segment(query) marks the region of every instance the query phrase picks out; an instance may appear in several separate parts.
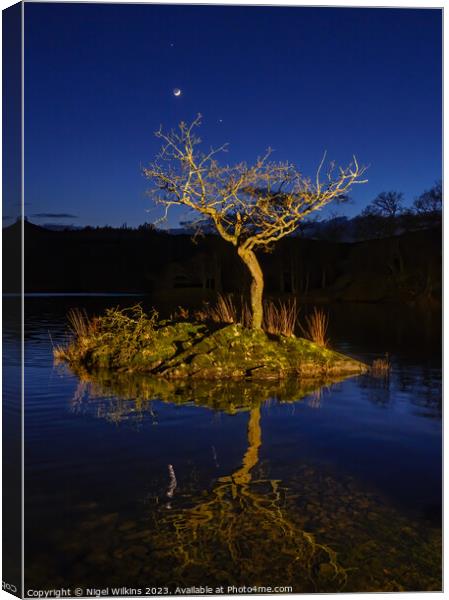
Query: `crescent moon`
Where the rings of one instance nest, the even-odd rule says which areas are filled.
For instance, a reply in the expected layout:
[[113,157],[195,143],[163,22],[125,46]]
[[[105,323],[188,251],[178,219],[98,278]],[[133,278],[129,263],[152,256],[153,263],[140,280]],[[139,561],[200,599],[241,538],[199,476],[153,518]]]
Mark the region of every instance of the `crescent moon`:
[[177,97],[179,97],[181,94],[182,93],[180,89],[179,88],[175,88],[173,91],[173,95]]

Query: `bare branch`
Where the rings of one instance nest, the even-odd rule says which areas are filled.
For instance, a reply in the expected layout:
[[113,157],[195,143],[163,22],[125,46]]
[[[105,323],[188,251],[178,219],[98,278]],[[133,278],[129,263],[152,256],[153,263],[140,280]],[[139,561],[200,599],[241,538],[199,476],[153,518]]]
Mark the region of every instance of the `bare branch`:
[[354,185],[367,182],[362,178],[367,168],[360,167],[355,156],[351,164],[336,171],[334,163],[329,163],[326,174],[322,180],[321,175],[326,159],[325,152],[316,172],[315,181],[303,176],[295,166],[287,162],[270,162],[272,151],[269,147],[251,166],[244,162],[231,166],[220,166],[217,159],[219,154],[227,150],[227,143],[203,153],[200,149],[200,140],[195,131],[201,125],[201,114],[189,126],[182,122],[176,131],[166,133],[160,128],[155,135],[162,140],[162,148],[155,162],[143,170],[144,175],[151,180],[154,186],[150,192],[155,201],[165,207],[164,219],[172,206],[184,206],[200,214],[202,218],[212,223],[221,237],[235,246],[250,250],[267,247],[295,231],[309,214],[321,209],[334,200],[343,198]]

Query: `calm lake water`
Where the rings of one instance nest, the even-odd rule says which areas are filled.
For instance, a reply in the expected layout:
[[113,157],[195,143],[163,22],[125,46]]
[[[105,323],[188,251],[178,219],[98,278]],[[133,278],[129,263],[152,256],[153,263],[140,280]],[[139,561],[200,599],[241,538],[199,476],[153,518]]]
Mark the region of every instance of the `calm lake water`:
[[[441,323],[438,316],[400,307],[342,306],[329,307],[331,347],[369,362],[388,353],[393,367],[389,378],[359,376],[315,389],[291,382],[282,386],[224,382],[179,386],[159,384],[144,378],[106,377],[101,381],[82,381],[65,367],[53,365],[52,344],[65,340],[67,309],[81,306],[91,313],[101,313],[107,306],[130,305],[143,299],[133,297],[30,297],[26,298],[25,364],[25,492],[25,588],[128,586],[150,592],[174,591],[177,586],[256,586],[291,586],[293,591],[441,590]],[[5,324],[10,369],[14,368],[16,333]]]

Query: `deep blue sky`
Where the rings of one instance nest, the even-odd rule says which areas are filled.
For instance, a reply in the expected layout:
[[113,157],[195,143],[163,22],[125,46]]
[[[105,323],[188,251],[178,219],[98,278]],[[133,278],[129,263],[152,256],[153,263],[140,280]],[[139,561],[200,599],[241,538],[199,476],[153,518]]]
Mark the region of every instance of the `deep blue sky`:
[[[352,205],[344,209],[345,214],[356,214],[382,190],[402,190],[408,203],[441,176],[441,10],[241,7],[25,3],[25,208],[32,221],[83,224],[135,225],[156,218],[157,213],[146,213],[152,202],[144,195],[148,184],[141,174],[141,165],[150,162],[160,145],[152,134],[161,123],[170,129],[181,120],[191,121],[199,111],[204,117],[201,135],[208,144],[230,143],[230,151],[224,158],[229,161],[252,160],[269,145],[277,151],[273,158],[295,161],[305,173],[313,174],[324,150],[341,165],[349,162],[354,152],[362,163],[369,164],[369,184],[355,188]],[[176,86],[184,91],[178,99],[171,92]],[[57,220],[57,213],[77,216]],[[173,214],[170,224],[175,226],[179,215]]]

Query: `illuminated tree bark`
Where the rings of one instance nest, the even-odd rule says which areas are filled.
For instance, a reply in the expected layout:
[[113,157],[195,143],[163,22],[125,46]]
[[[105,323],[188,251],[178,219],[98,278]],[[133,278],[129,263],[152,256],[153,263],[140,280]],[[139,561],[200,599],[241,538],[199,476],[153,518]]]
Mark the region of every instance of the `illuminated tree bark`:
[[250,296],[252,316],[252,329],[262,329],[263,313],[263,296],[264,282],[263,273],[258,260],[254,252],[243,248],[238,248],[238,254],[249,271],[251,278]]

